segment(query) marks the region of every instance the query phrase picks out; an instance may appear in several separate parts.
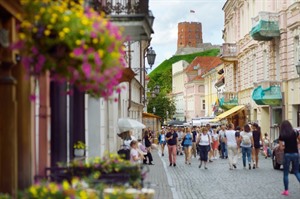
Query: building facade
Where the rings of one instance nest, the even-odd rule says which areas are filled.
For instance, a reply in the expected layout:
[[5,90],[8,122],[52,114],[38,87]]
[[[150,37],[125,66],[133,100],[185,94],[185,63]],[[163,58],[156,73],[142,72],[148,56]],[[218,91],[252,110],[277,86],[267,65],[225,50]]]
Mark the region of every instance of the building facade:
[[226,91],[235,92],[238,96],[238,104],[247,106],[249,110],[249,122],[258,122],[261,126],[263,133],[268,132],[271,134],[271,139],[278,137],[278,125],[285,119],[290,120],[293,126],[299,126],[300,99],[299,94],[300,90],[299,85],[300,80],[295,67],[299,60],[299,44],[300,24],[298,19],[300,15],[299,8],[300,2],[292,0],[278,1],[257,0],[247,1],[226,1],[223,9],[225,17],[223,36],[224,41],[222,58],[225,63],[225,85]]

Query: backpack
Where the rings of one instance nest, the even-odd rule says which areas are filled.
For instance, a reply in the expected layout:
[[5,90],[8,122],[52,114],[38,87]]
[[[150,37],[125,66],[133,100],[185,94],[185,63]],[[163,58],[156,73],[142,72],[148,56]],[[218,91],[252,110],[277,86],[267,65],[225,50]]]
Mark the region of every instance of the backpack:
[[243,134],[242,139],[242,143],[245,145],[250,145],[251,144],[251,140],[249,135],[247,134]]

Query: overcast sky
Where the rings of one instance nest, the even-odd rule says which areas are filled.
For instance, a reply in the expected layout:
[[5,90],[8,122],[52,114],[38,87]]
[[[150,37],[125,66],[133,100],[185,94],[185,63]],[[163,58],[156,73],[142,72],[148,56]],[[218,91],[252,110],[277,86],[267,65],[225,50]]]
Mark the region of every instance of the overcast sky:
[[[202,22],[203,41],[204,43],[221,44],[223,43],[222,36],[222,32],[224,24],[224,13],[222,10],[223,5],[225,4],[226,0],[149,0],[150,11],[151,10],[155,18],[154,23],[154,33],[152,37],[151,45],[157,54],[155,63],[153,68],[157,67],[160,63],[174,55],[177,49],[177,33],[178,31],[177,26],[179,22]],[[194,10],[196,12],[191,14],[190,10]]]

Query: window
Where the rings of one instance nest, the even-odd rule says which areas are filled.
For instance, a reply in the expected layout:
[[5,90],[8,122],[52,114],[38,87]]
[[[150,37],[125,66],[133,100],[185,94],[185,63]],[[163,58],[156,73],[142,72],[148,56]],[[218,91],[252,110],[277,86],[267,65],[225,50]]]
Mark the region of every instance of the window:
[[205,100],[202,100],[202,109],[205,110]]

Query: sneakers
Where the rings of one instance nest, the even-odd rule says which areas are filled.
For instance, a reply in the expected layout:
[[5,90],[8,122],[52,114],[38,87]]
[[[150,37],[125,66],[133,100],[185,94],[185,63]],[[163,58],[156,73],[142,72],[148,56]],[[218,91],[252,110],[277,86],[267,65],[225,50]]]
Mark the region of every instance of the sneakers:
[[169,166],[172,166],[172,163],[170,163]]
[[173,167],[176,167],[176,163],[175,164],[174,162]]
[[253,165],[253,169],[255,169],[256,168],[254,163]]
[[288,190],[286,190],[282,192],[281,195],[288,196],[289,194]]
[[251,164],[249,164],[249,170],[251,170]]

